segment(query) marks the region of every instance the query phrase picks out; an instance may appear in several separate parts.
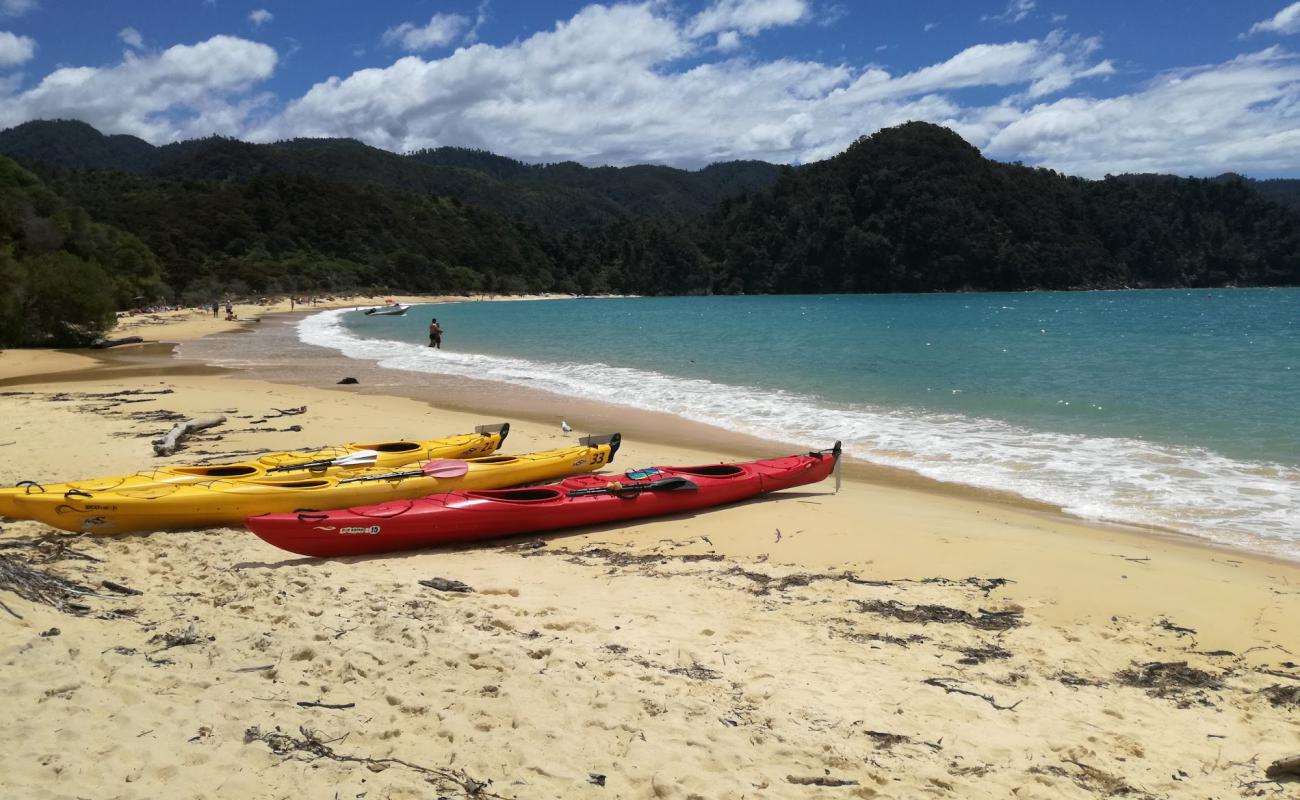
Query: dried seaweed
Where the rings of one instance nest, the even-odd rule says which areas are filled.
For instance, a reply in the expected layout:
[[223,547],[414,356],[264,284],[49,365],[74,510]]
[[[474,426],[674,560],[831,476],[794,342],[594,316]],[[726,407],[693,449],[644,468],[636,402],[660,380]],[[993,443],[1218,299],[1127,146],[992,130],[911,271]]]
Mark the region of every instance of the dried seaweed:
[[789,783],[797,785],[828,787],[835,787],[854,786],[858,785],[858,781],[851,779],[844,779],[827,776],[811,776],[807,777],[801,776],[787,775],[786,779]]
[[1115,678],[1122,684],[1133,687],[1146,689],[1151,696],[1176,700],[1181,707],[1187,707],[1194,702],[1208,706],[1213,705],[1204,695],[1204,690],[1218,690],[1223,688],[1223,682],[1209,672],[1188,666],[1187,662],[1151,662],[1118,672]]
[[0,550],[14,550],[23,549],[32,551],[24,554],[24,560],[31,564],[46,564],[68,560],[80,560],[100,563],[101,559],[71,548],[71,542],[83,540],[81,536],[64,534],[47,534],[39,537],[24,539],[10,539],[0,540]]
[[1272,706],[1291,709],[1300,708],[1300,685],[1293,685],[1287,686],[1279,684],[1275,684],[1260,690]]
[[[0,555],[0,590],[9,591],[28,601],[51,606],[62,612],[77,615],[86,613],[89,609],[84,605],[72,602],[73,598],[94,594],[90,588],[74,581],[36,567],[26,560],[13,555]],[[17,618],[22,619],[21,615],[0,601],[0,608]]]
[[855,600],[850,601],[862,612],[885,616],[903,622],[925,624],[931,623],[968,625],[983,630],[1007,630],[1023,625],[1023,615],[1017,611],[989,611],[978,608],[978,616],[963,610],[940,605],[924,605],[910,606],[891,600]]
[[767,595],[774,591],[781,592],[791,588],[807,586],[816,581],[835,580],[844,580],[846,576],[838,575],[803,573],[795,574],[779,577],[743,569],[737,565],[721,574],[728,576],[744,577],[757,585],[750,589],[751,593],[758,595]]
[[1155,627],[1175,633],[1178,637],[1196,635],[1197,631],[1191,628],[1175,624],[1166,618],[1162,618],[1155,623]]
[[1079,771],[1075,774],[1062,769],[1058,773],[1070,778],[1079,787],[1089,792],[1107,797],[1133,795],[1148,796],[1125,781],[1121,777],[1113,775],[1091,765],[1072,759],[1067,758],[1062,761],[1076,767]]
[[176,647],[192,645],[214,640],[212,636],[204,636],[197,632],[192,622],[185,630],[178,630],[153,636],[148,640],[148,644],[159,644],[163,645],[153,652],[159,652]]
[[957,663],[971,665],[978,665],[990,660],[997,660],[1010,658],[1012,653],[998,645],[994,644],[975,647],[962,648],[958,651],[964,655]]
[[1108,685],[1106,682],[1098,680],[1082,677],[1066,671],[1062,671],[1050,677],[1064,684],[1073,687],[1103,687]]

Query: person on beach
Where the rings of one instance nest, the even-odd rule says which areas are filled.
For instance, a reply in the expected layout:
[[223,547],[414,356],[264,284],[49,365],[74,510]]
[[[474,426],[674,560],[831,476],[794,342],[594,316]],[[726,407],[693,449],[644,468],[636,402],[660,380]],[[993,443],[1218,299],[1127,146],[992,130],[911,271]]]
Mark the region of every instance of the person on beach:
[[442,336],[443,331],[436,318],[433,318],[429,326],[429,347],[440,349]]
[[225,309],[228,319],[233,315],[233,303],[228,299],[225,303]]
[[211,307],[214,318],[218,317],[219,309],[219,301],[212,301]]

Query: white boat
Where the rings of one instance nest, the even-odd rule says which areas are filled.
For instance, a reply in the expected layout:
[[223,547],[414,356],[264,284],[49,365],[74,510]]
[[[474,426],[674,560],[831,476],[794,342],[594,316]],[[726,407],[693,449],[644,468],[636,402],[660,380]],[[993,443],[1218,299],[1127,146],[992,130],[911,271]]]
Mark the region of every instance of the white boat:
[[403,315],[409,310],[410,306],[404,306],[399,303],[388,306],[378,307],[367,309],[364,313],[365,315],[380,316],[399,316]]

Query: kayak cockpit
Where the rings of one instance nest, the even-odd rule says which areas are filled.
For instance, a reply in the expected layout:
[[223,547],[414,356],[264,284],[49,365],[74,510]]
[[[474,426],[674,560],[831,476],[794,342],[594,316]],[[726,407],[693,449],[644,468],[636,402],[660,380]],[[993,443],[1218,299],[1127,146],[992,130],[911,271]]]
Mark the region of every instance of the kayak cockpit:
[[363,445],[362,449],[374,450],[383,453],[399,453],[410,452],[421,448],[422,444],[417,442],[398,441],[400,442],[387,442],[375,444]]
[[507,490],[478,492],[474,491],[466,492],[467,496],[477,499],[517,503],[540,502],[558,499],[564,496],[560,491],[542,488],[533,488],[531,489]]
[[251,476],[260,472],[259,468],[252,466],[235,464],[209,467],[177,467],[172,469],[173,472],[180,474],[199,477],[224,478],[235,478]]
[[721,465],[673,468],[674,472],[704,477],[717,478],[728,478],[745,474],[744,468],[733,465]]

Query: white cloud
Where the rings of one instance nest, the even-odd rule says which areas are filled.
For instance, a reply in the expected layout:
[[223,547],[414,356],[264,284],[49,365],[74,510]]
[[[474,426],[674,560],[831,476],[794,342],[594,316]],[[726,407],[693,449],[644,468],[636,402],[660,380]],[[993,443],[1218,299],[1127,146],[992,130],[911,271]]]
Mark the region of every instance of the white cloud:
[[383,41],[387,44],[397,44],[409,52],[419,52],[445,46],[451,43],[469,23],[468,17],[454,14],[435,14],[426,26],[420,27],[408,22],[387,30],[383,35]]
[[77,118],[110,133],[129,133],[157,142],[214,134],[238,135],[247,127],[249,116],[266,98],[247,96],[250,89],[271,75],[278,59],[274,50],[266,45],[228,36],[217,36],[194,45],[176,45],[155,55],[141,56],[129,52],[119,65],[108,67],[64,67],[51,72],[32,89],[5,97],[0,106],[0,127],[8,127],[30,119]]
[[716,0],[713,4],[695,16],[689,23],[690,34],[697,37],[728,30],[735,30],[750,36],[769,28],[794,24],[809,18],[810,10],[807,0]]
[[1262,33],[1291,34],[1300,33],[1300,2],[1294,2],[1278,12],[1271,18],[1254,24],[1249,30],[1249,34]]
[[[681,22],[658,2],[637,5],[589,6],[555,28],[504,46],[475,45],[434,60],[408,56],[383,69],[367,69],[319,83],[251,133],[261,141],[305,135],[350,136],[396,151],[448,144],[484,147],[526,159],[544,161],[571,159],[592,163],[666,162],[692,165],[727,158],[762,158],[779,161],[802,161],[833,154],[865,132],[911,119],[960,122],[966,113],[944,93],[971,87],[1006,87],[1043,95],[1110,68],[1089,58],[1097,42],[1055,34],[1044,39],[968,48],[947,61],[906,74],[789,59],[765,62],[735,57],[672,69],[682,56],[704,57],[715,48],[739,42],[726,35],[698,37],[700,17]],[[741,5],[712,6],[711,11],[738,11]]]
[[1009,0],[1007,6],[1001,14],[993,15],[985,15],[981,17],[981,21],[990,21],[1011,24],[1018,23],[1030,15],[1036,7],[1036,0]]
[[472,44],[478,40],[478,32],[483,25],[489,20],[488,12],[489,0],[480,0],[476,10],[474,23],[470,30],[465,33],[463,40],[466,44]]
[[21,16],[37,8],[39,4],[38,0],[0,0],[0,16]]
[[249,13],[248,18],[250,22],[256,29],[274,20],[274,15],[268,9],[257,9]]
[[1295,153],[1300,151],[1300,59],[1276,47],[1214,65],[1168,72],[1133,93],[1101,99],[1079,97],[1062,99],[1020,111],[988,139],[986,150],[991,156],[1041,163],[1074,174],[1097,176],[1109,172],[1169,172],[1177,174],[1215,174],[1230,170],[1263,174],[1296,173]]
[[37,44],[35,40],[30,37],[17,35],[6,31],[0,31],[0,68],[14,66],[24,63],[34,57]]
[[717,50],[725,52],[736,50],[743,44],[740,35],[735,31],[725,31],[718,34],[715,46]]
[[936,22],[926,23],[923,27],[923,32],[928,32],[938,27],[939,27],[940,23]]
[[129,47],[133,49],[140,49],[143,45],[143,38],[139,31],[132,27],[127,27],[118,32],[118,36],[121,41]]

